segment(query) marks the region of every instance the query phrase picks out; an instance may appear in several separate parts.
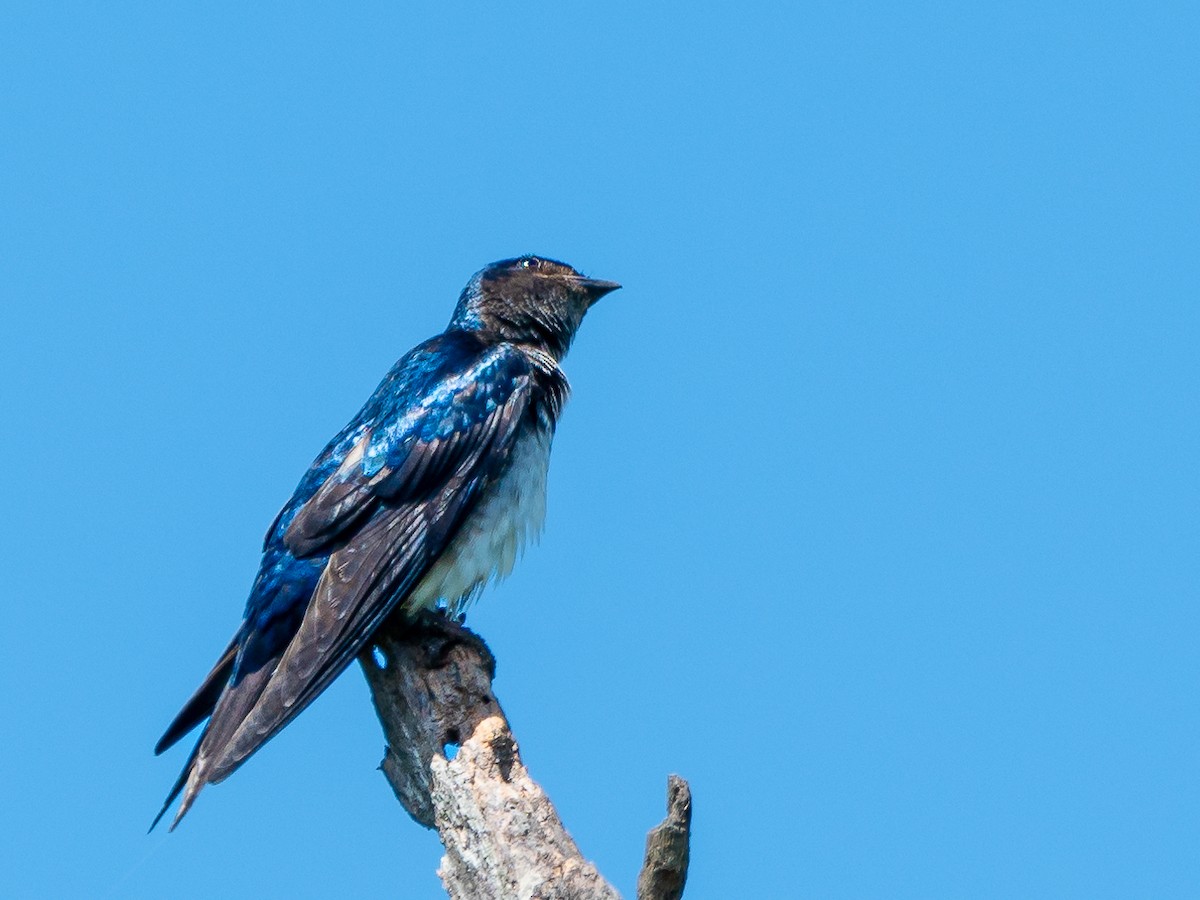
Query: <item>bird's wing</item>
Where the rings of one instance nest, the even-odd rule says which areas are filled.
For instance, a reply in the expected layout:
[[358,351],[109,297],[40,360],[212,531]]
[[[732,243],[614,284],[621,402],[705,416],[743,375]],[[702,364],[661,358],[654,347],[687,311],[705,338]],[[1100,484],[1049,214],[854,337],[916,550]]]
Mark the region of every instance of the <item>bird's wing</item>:
[[445,549],[485,485],[502,470],[511,455],[517,428],[531,403],[530,368],[522,352],[504,345],[490,349],[453,373],[439,379],[407,407],[375,421],[346,458],[296,514],[285,533],[284,543],[297,554],[331,554],[299,627],[268,678],[234,678],[216,706],[191,767],[180,817],[203,784],[222,780],[301,711],[353,660],[400,599],[415,586]]
[[297,559],[329,553],[350,536],[383,503],[399,504],[427,499],[444,489],[453,474],[493,445],[506,424],[501,407],[515,395],[523,395],[528,386],[529,365],[522,353],[503,345],[484,354],[473,366],[439,381],[421,400],[394,416],[365,428],[340,465],[294,515],[283,536],[284,543]]

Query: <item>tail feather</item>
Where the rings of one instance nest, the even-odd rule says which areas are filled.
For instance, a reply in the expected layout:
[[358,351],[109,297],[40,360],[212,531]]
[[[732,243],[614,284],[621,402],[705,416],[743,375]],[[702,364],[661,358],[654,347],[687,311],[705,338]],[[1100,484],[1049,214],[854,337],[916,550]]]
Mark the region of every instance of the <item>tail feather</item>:
[[[203,738],[203,734],[197,742],[180,774],[171,789],[162,807],[154,819],[148,830],[148,833],[153,831],[183,789],[188,780],[193,768],[194,763],[199,753]],[[179,813],[176,817],[169,830],[173,830],[183,813]],[[189,806],[191,801],[185,801]]]
[[[218,695],[214,705],[208,708],[209,720],[151,828],[155,827],[171,805],[182,792],[183,797],[170,828],[174,829],[192,805],[197,795],[207,784],[222,780],[227,772],[212,778],[212,766],[221,760],[231,739],[255,705],[275,668],[275,659],[256,670],[238,678],[236,684],[213,677],[223,669],[232,669],[232,656],[226,664],[227,651],[201,688],[167,731],[161,744],[174,734],[176,723],[186,722],[189,709],[198,710],[203,708],[202,704],[193,702],[208,690]],[[210,682],[220,686],[214,689]]]
[[235,636],[205,679],[168,727],[155,746],[154,751],[155,755],[159,755],[172,746],[204,720],[211,715],[232,674],[240,640]]

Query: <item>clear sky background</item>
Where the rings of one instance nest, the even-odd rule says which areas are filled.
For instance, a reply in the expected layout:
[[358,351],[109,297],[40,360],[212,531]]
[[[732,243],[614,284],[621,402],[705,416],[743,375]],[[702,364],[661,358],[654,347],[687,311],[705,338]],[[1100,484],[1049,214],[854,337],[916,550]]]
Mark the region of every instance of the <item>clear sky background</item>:
[[237,627],[263,531],[314,455],[408,347],[441,329],[466,278],[487,262],[532,250],[626,285],[590,314],[566,366],[576,390],[555,442],[547,534],[508,582],[487,594],[468,618],[499,656],[498,689],[529,764],[586,854],[631,898],[646,831],[662,817],[667,773],[687,776],[696,796],[689,898],[1200,896],[1199,511],[1200,20],[1195,3],[710,3],[468,4],[7,4],[0,13],[0,478],[5,574],[0,602],[0,894],[6,897],[440,897],[438,840],[405,817],[377,769],[384,742],[355,669],[229,781],[206,791],[176,834],[144,834],[187,751],[152,757],[153,743]]

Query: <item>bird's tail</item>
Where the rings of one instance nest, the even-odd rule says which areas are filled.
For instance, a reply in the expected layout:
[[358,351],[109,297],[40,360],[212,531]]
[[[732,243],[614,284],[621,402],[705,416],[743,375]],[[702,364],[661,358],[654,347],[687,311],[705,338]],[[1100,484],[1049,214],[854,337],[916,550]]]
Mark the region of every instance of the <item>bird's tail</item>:
[[[275,669],[277,658],[268,660],[258,669],[222,683],[214,706],[208,710],[209,720],[151,828],[155,827],[170,806],[182,792],[183,797],[169,830],[173,830],[191,807],[198,793],[208,784],[223,780],[236,766],[227,766],[224,759],[232,738],[252,711]],[[183,721],[193,701],[189,702],[176,721]],[[210,680],[222,667],[220,661],[210,675]],[[192,699],[204,694],[208,681]],[[164,736],[164,741],[173,733],[174,723]]]
[[232,674],[239,644],[239,635],[235,636],[199,687],[170,724],[155,746],[154,751],[155,755],[159,755],[176,743],[202,721],[211,715]]
[[[154,819],[148,830],[148,834],[155,829],[167,811],[183,789],[188,780],[200,750],[203,739],[203,735],[193,749],[186,764],[171,789],[162,807]],[[191,793],[190,797],[186,798],[169,830],[173,830],[184,813],[194,800],[197,791]]]

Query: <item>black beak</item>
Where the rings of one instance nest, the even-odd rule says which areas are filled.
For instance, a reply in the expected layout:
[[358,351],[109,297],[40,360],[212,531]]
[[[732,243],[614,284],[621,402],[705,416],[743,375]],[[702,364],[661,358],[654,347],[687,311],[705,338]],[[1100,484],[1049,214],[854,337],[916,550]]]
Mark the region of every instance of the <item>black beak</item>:
[[588,278],[581,278],[577,280],[578,287],[589,297],[590,303],[594,303],[607,294],[621,288],[621,284],[611,281]]

